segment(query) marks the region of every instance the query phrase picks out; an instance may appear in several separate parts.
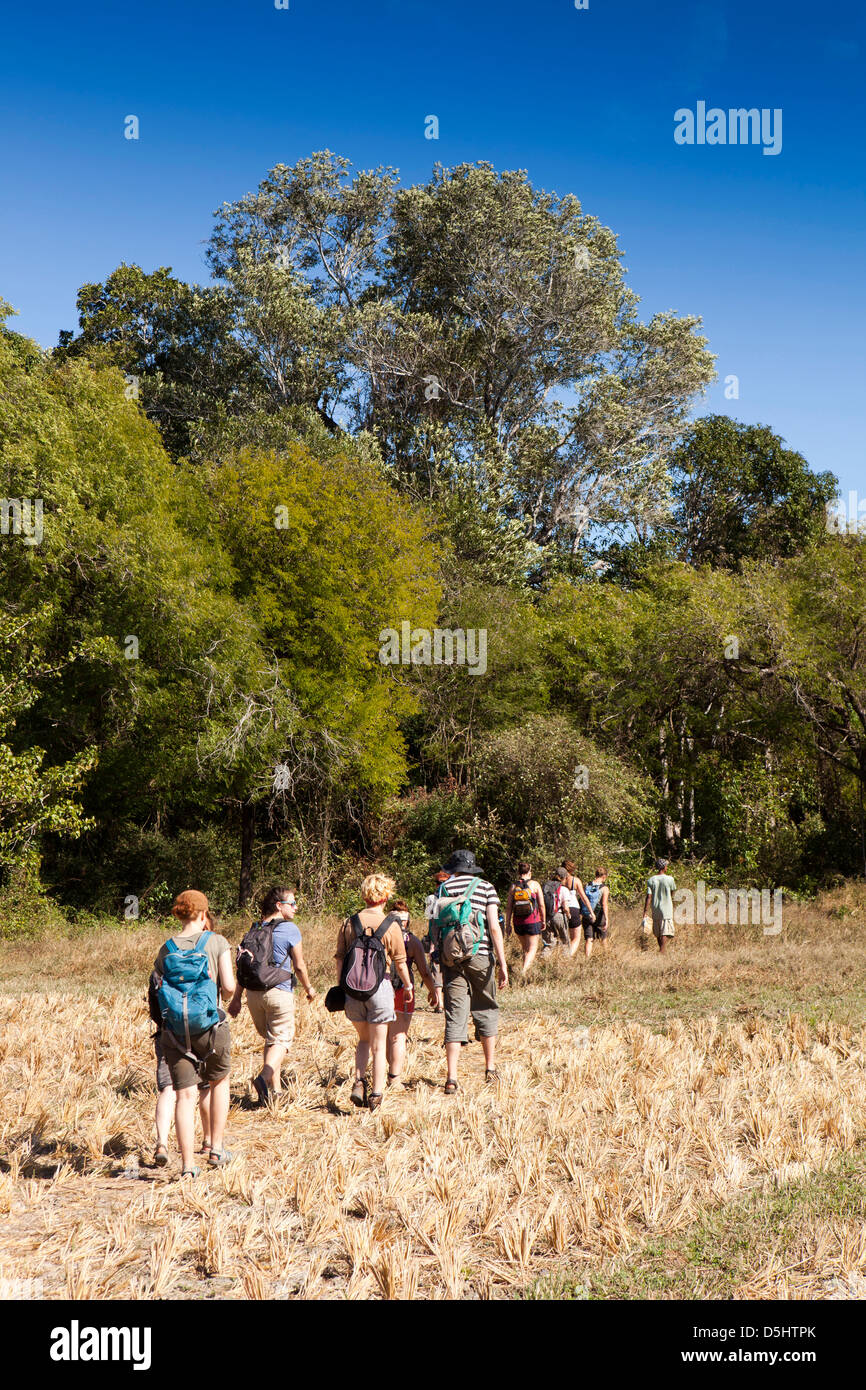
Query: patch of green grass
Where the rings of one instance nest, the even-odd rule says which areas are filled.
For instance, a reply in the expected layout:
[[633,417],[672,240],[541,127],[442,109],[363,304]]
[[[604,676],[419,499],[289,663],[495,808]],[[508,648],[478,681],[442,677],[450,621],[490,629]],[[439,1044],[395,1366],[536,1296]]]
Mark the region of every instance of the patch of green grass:
[[[788,1257],[820,1223],[836,1220],[861,1222],[866,1205],[866,1149],[863,1145],[824,1171],[715,1209],[682,1233],[651,1240],[638,1251],[614,1262],[606,1272],[585,1273],[578,1277],[560,1276],[558,1285],[550,1283],[551,1292],[538,1291],[544,1280],[537,1281],[522,1296],[532,1298],[575,1298],[636,1300],[659,1299],[687,1300],[729,1299],[772,1258],[783,1267]],[[589,1291],[582,1294],[569,1291],[579,1287]]]

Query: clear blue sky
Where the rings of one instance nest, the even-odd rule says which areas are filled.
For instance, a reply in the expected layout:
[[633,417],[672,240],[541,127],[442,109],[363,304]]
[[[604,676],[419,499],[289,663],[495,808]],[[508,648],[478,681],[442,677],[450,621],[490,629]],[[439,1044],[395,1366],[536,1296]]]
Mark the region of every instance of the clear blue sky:
[[[296,0],[284,11],[265,0],[148,0],[145,4],[46,1],[7,8],[0,59],[0,295],[21,311],[14,327],[51,346],[61,328],[76,328],[75,295],[80,283],[103,278],[122,261],[171,266],[181,278],[207,280],[203,252],[215,207],[254,188],[270,167],[328,147],[362,167],[390,163],[407,182],[428,178],[433,163],[487,159],[498,168],[525,168],[537,186],[578,195],[584,208],[618,233],[629,277],[647,315],[662,308],[702,315],[720,376],[697,411],[719,410],[773,427],[817,469],[831,468],[847,488],[866,494],[864,407],[866,84],[866,26],[860,4],[590,0],[586,11],[567,0]],[[679,146],[673,141],[674,111],[702,100],[711,106],[783,109],[783,151],[766,157],[759,146]],[[140,141],[123,139],[123,120],[130,113],[140,117]],[[424,118],[434,113],[441,123],[438,142],[424,139]],[[740,400],[724,400],[723,377],[739,376]]]

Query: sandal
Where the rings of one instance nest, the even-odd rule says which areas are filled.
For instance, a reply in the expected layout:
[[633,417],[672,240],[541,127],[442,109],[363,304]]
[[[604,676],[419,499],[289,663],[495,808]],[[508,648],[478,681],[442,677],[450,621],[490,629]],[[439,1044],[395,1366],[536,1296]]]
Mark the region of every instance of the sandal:
[[487,1069],[485,1072],[485,1082],[489,1084],[495,1083],[499,1081],[499,1073],[494,1069]]
[[219,1168],[227,1165],[234,1159],[234,1154],[230,1151],[226,1149],[219,1150],[211,1149],[207,1165],[211,1168]]
[[195,1168],[182,1170],[181,1179],[190,1178],[194,1179],[198,1177],[200,1171],[196,1166]]
[[154,1166],[161,1168],[167,1166],[169,1162],[169,1156],[167,1146],[162,1143],[158,1143],[155,1149],[154,1156]]
[[459,1090],[457,1081],[449,1078],[446,1082],[444,1089],[445,1095],[453,1095]]
[[350,1099],[355,1106],[362,1107],[366,1107],[368,1099],[367,1084],[366,1079],[355,1081],[350,1094]]
[[367,1107],[371,1112],[376,1110],[382,1105],[382,1093],[371,1092],[368,1097],[367,1102]]

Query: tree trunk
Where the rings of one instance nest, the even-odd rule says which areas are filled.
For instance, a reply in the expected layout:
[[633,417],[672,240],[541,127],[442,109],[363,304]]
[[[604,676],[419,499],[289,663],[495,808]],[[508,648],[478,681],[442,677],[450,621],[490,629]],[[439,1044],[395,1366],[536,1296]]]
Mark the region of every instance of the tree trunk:
[[243,909],[250,899],[252,892],[252,858],[255,823],[255,804],[251,801],[245,801],[242,806],[241,847],[241,858],[238,903],[239,910]]

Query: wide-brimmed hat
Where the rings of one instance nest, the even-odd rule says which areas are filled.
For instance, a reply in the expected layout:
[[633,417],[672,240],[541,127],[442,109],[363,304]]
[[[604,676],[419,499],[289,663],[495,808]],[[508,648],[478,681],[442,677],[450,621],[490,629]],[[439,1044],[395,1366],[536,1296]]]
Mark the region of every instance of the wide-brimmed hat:
[[443,866],[443,870],[451,874],[463,872],[473,874],[480,874],[481,870],[475,859],[474,853],[469,850],[460,849],[453,852]]

